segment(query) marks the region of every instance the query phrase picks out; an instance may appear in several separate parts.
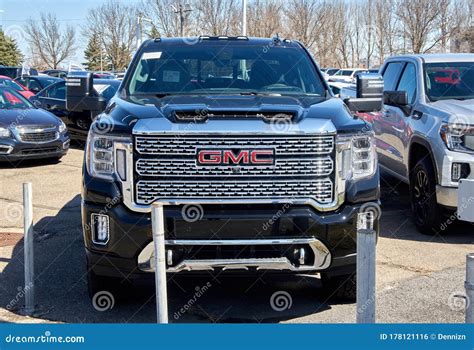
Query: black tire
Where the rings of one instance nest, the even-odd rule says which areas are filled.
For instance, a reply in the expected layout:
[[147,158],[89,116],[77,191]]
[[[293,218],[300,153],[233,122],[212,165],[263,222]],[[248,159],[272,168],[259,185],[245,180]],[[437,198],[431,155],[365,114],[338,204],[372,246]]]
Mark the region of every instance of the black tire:
[[349,302],[355,302],[356,300],[357,285],[356,280],[356,273],[331,277],[322,274],[322,279],[323,287],[327,296],[331,299],[336,301]]
[[107,292],[111,293],[115,300],[122,300],[127,298],[130,294],[132,286],[129,281],[118,278],[109,277],[97,275],[92,269],[88,267],[87,273],[88,293],[92,301],[94,300],[94,296],[99,293]]
[[413,212],[415,224],[419,232],[428,235],[433,235],[439,233],[443,217],[444,217],[442,207],[437,203],[436,192],[436,177],[433,165],[430,159],[425,158],[418,161],[410,174],[410,195],[412,211]]

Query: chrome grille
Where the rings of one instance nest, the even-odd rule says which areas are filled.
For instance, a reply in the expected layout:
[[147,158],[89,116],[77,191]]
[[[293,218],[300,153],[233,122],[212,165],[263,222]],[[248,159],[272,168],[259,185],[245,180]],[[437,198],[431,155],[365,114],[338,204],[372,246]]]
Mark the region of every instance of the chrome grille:
[[333,170],[333,162],[330,156],[306,159],[277,159],[274,166],[247,166],[243,167],[229,166],[197,166],[195,159],[139,159],[136,163],[136,171],[139,175],[146,176],[176,176],[185,177],[196,176],[200,177],[209,176],[300,176],[304,175],[309,176],[327,176],[331,174]]
[[334,147],[334,136],[277,136],[261,137],[257,136],[223,137],[203,136],[160,135],[155,137],[145,136],[137,136],[135,139],[135,148],[138,153],[145,155],[194,155],[197,147],[275,147],[276,155],[292,155],[313,154],[322,155],[331,153]]
[[31,143],[44,143],[53,141],[57,139],[58,137],[58,132],[54,130],[44,131],[33,131],[21,130],[19,133],[20,140],[24,142]]
[[[162,134],[160,135],[137,135],[134,139],[134,177],[135,188],[134,201],[140,205],[148,205],[156,200],[179,199],[203,200],[208,199],[235,199],[239,200],[252,199],[311,199],[322,205],[328,205],[334,202],[335,165],[334,160],[334,135],[276,135],[267,136],[245,135],[232,136],[212,135],[178,135]],[[257,149],[273,149],[275,158],[274,164],[256,165],[220,165],[214,166],[197,164],[197,151],[204,149]]]
[[282,198],[286,199],[297,198],[313,198],[321,204],[327,204],[332,202],[333,185],[331,179],[321,179],[323,180],[303,181],[202,181],[198,182],[194,181],[177,181],[173,182],[165,181],[139,181],[137,184],[137,200],[139,204],[150,204],[158,198],[210,198],[223,199],[230,198],[234,199],[269,198]]

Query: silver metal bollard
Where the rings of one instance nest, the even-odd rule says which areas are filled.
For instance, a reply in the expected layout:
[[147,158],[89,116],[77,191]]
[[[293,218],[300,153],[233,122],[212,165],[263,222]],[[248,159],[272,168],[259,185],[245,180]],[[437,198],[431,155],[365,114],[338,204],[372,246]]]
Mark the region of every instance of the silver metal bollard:
[[466,279],[465,283],[466,295],[466,303],[465,318],[465,322],[470,324],[474,323],[474,264],[474,252],[466,255]]
[[357,311],[356,319],[357,323],[375,323],[375,318],[376,298],[375,292],[376,260],[376,231],[371,229],[358,229],[357,234]]
[[157,317],[157,323],[168,323],[167,285],[166,273],[165,250],[165,228],[164,224],[165,222],[163,204],[161,203],[153,203],[152,208],[152,231],[154,246],[154,256],[156,299]]
[[25,285],[24,289],[25,297],[25,313],[29,315],[33,314],[35,305],[34,298],[34,242],[33,219],[32,183],[23,183],[23,196],[24,218],[24,259]]

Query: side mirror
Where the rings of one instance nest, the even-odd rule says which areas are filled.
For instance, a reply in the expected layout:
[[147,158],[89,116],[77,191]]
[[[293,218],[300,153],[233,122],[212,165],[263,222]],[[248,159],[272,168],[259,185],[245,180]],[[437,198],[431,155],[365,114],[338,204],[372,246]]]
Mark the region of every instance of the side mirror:
[[365,73],[357,74],[356,91],[356,98],[346,98],[344,101],[350,110],[355,113],[374,112],[381,111],[383,107],[383,87],[384,89],[383,78],[379,74]]
[[406,91],[384,91],[383,96],[383,98],[384,104],[389,105],[401,107],[404,107],[408,105],[408,96]]
[[97,95],[93,87],[93,78],[92,73],[81,71],[75,71],[69,73],[66,80],[66,110],[74,112],[91,112],[92,115],[97,115],[105,109],[106,105],[106,100],[102,97]]

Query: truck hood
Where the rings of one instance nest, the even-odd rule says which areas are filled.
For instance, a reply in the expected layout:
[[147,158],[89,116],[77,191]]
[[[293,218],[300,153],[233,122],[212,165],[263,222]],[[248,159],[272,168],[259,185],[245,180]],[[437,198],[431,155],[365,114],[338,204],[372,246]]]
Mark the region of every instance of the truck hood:
[[[218,111],[247,112],[291,112],[295,114],[295,124],[301,124],[307,119],[319,119],[319,125],[330,121],[339,132],[357,132],[368,126],[362,120],[354,119],[342,101],[336,98],[310,97],[297,98],[288,96],[231,96],[227,95],[223,96],[216,95],[210,96],[189,95],[160,98],[150,97],[139,99],[132,97],[125,99],[115,97],[103,115],[110,115],[114,121],[115,130],[119,131],[121,125],[128,124],[132,129],[136,122],[147,119],[164,118],[168,121],[173,122],[175,111],[188,111],[196,113],[210,113]],[[160,129],[159,122],[146,122],[148,127],[155,125]],[[257,119],[258,124],[265,122]],[[177,127],[180,123],[171,123]],[[239,128],[237,123],[234,127]],[[207,124],[211,123],[210,119]]]
[[472,99],[468,100],[458,100],[450,99],[448,100],[442,100],[431,103],[431,107],[440,110],[448,115],[446,121],[449,121],[449,118],[453,117],[461,119],[465,122],[469,122],[470,124],[474,124],[474,102]]

